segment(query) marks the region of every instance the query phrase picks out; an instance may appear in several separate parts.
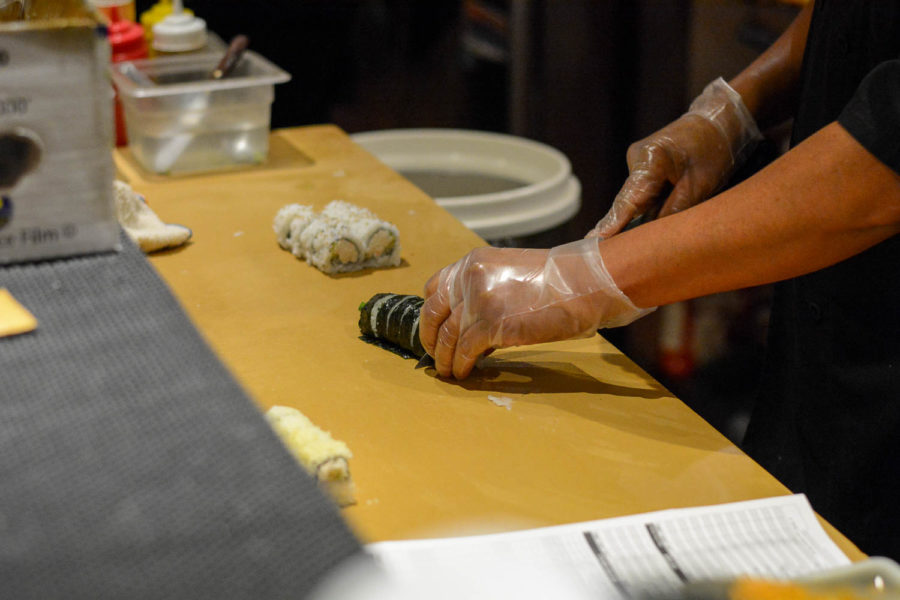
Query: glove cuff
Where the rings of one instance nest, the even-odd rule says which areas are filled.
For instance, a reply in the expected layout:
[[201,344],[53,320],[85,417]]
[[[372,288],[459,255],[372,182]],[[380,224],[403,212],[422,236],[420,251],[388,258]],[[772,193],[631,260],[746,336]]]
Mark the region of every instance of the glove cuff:
[[591,280],[583,283],[585,291],[594,297],[598,315],[602,315],[602,319],[591,328],[591,333],[597,329],[624,326],[654,311],[657,307],[645,308],[638,308],[617,285],[605,266],[597,238],[586,238],[550,249],[547,264],[549,268],[544,272],[548,283],[557,289],[564,287],[554,280],[553,274],[563,272],[559,267],[565,262],[575,259],[582,261],[584,271]]
[[687,114],[697,115],[710,121],[728,141],[735,170],[744,164],[758,144],[763,138],[753,116],[744,103],[739,93],[732,88],[723,78],[719,77],[707,85],[699,96],[691,103]]

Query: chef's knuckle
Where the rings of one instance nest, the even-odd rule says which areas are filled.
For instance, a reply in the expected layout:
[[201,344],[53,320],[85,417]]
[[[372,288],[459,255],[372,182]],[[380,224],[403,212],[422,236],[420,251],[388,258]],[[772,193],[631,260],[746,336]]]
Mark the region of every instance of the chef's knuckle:
[[450,347],[454,346],[456,341],[457,335],[455,331],[451,331],[446,322],[437,330],[437,346]]

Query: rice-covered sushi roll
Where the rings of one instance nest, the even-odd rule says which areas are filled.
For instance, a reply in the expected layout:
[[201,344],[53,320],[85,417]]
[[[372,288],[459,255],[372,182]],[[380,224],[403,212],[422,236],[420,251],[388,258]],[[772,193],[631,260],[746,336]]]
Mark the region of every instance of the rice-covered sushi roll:
[[384,340],[409,352],[418,359],[426,354],[419,338],[419,329],[420,311],[425,299],[415,295],[404,295],[388,293],[381,293],[374,296],[360,307],[360,316],[359,325],[362,335]]
[[279,245],[301,259],[327,273],[340,273],[365,269],[400,265],[401,260],[398,228],[392,224],[379,219],[372,211],[341,200],[333,200],[318,214],[309,206],[290,204],[279,210],[273,223]]
[[296,239],[296,232],[300,232],[315,217],[315,213],[312,207],[293,203],[283,207],[277,212],[273,222],[273,230],[275,231],[278,243],[284,249],[291,251],[296,244],[291,241]]
[[360,247],[350,234],[348,225],[342,221],[319,214],[301,233],[299,242],[305,253],[305,258],[308,263],[326,273],[338,273],[358,270],[364,258],[364,249]]
[[344,506],[355,503],[355,486],[351,477],[349,463],[352,454],[345,442],[336,439],[328,432],[321,429],[300,411],[291,407],[277,405],[271,407],[265,415],[270,425],[279,436],[282,442],[305,470],[316,479],[319,486],[331,494],[340,506]]
[[342,200],[334,200],[324,207],[322,215],[333,217],[347,223],[350,229],[350,234],[360,248],[364,249],[366,266],[398,266],[400,261],[399,231],[393,224],[380,219],[371,211],[365,208],[354,205]]

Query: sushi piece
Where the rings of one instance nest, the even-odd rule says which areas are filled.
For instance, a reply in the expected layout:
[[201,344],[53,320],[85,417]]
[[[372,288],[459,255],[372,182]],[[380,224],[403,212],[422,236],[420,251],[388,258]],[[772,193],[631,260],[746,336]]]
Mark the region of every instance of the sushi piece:
[[379,293],[361,305],[360,312],[359,327],[364,340],[378,344],[407,358],[423,358],[426,354],[419,338],[419,327],[420,311],[425,299],[418,296],[386,293]]
[[340,219],[353,219],[366,218],[377,219],[378,217],[370,210],[364,207],[357,206],[343,200],[338,199],[330,202],[322,209],[321,214]]
[[[300,233],[299,243],[307,263],[326,273],[337,273],[360,270],[364,259],[364,250],[351,235],[347,224],[337,219],[318,214],[315,219]],[[299,252],[294,250],[295,255],[300,256]]]
[[306,206],[294,203],[284,206],[277,212],[273,222],[273,226],[279,245],[284,249],[293,251],[295,244],[292,240],[297,240],[297,234],[303,230],[312,220],[315,216],[315,212],[311,206]]
[[351,235],[365,251],[366,260],[380,266],[396,266],[400,264],[399,232],[395,226],[389,223],[375,219],[362,219],[352,222],[350,230]]
[[289,451],[305,470],[316,479],[319,486],[329,493],[339,506],[346,506],[355,503],[355,485],[349,472],[349,463],[352,453],[344,442],[334,439],[329,432],[323,431],[297,409],[285,406],[271,406],[266,413],[266,419]]
[[400,256],[399,233],[395,225],[380,219],[371,211],[365,208],[354,205],[342,200],[334,200],[323,208],[321,215],[334,218],[348,225],[349,229],[349,234],[359,248],[363,250],[364,256],[363,260],[370,266],[397,266],[400,262]]
[[316,218],[314,214],[307,218],[296,218],[291,221],[288,236],[288,241],[289,247],[287,249],[298,258],[302,259],[306,259],[306,248],[301,242],[301,235]]

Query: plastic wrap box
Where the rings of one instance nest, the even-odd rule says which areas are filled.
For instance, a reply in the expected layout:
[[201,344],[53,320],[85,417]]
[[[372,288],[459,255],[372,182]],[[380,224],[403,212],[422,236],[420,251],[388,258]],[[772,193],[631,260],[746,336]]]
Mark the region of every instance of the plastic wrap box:
[[81,2],[60,0],[50,3],[24,3],[28,10],[46,10],[45,14],[25,14],[23,20],[0,23],[0,198],[0,264],[104,251],[116,247],[119,232],[113,201],[112,120],[112,92],[108,76],[109,49],[104,30]]

